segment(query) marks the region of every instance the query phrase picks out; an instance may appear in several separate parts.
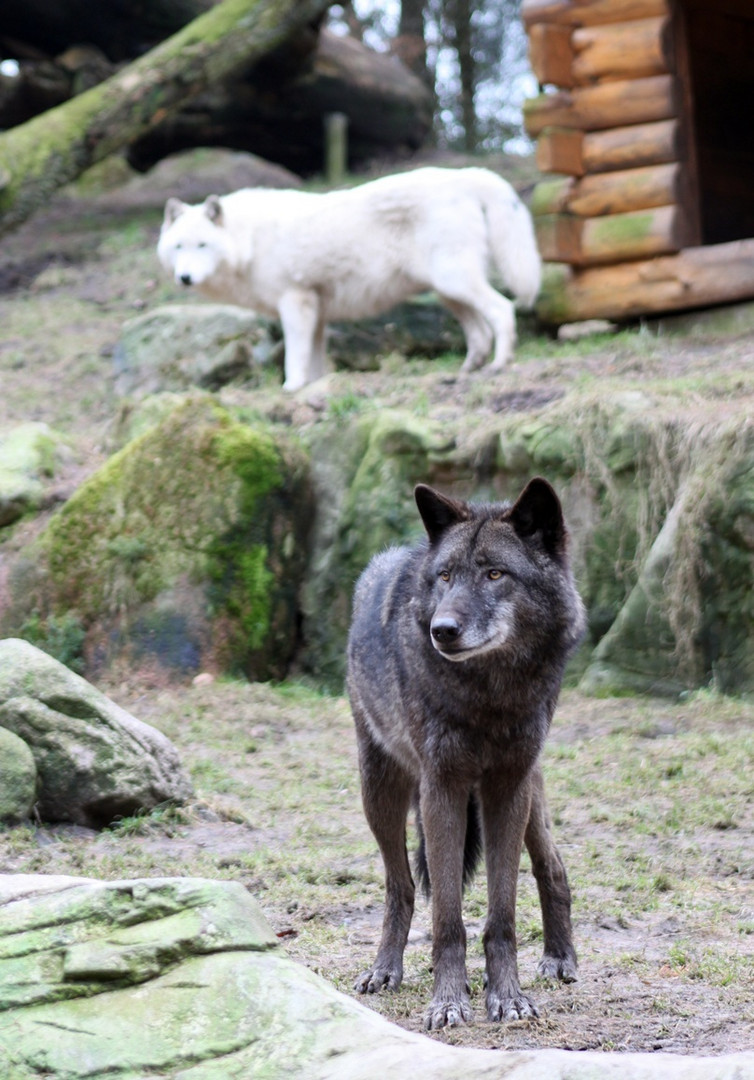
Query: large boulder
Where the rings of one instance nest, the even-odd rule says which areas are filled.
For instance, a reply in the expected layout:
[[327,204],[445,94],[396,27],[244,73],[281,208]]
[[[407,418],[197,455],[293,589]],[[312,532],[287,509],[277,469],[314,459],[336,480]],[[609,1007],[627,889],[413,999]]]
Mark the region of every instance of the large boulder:
[[148,1076],[185,1080],[306,1077],[310,1080],[370,1080],[381,1075],[430,1077],[437,1080],[581,1080],[754,1080],[754,1052],[704,1059],[658,1054],[603,1054],[552,1050],[513,1052],[457,1048],[402,1029],[334,989],[314,973],[286,957],[255,902],[239,883],[178,878],[101,882],[83,879],[17,875],[0,877],[0,1075],[17,1080],[32,1080],[42,1075],[69,1080],[135,1080]]
[[154,393],[183,391],[195,387],[216,390],[235,379],[243,377],[248,380],[263,365],[278,357],[282,360],[283,349],[279,332],[273,330],[272,324],[248,310],[236,306],[217,304],[164,305],[124,323],[114,354],[116,393],[138,399]]
[[82,485],[13,568],[9,581],[10,603],[3,619],[5,633],[17,635],[32,615],[44,626],[45,620],[76,617],[85,632],[84,652],[89,672],[121,660],[132,669],[184,676],[204,669],[236,672],[262,679],[283,677],[298,640],[298,593],[306,562],[311,500],[307,457],[292,438],[237,422],[209,396],[190,397],[157,424],[126,445]]
[[[192,794],[191,783],[184,772],[173,744],[160,732],[130,715],[89,683],[46,654],[23,640],[0,640],[0,753],[9,752],[8,736],[28,747],[26,760],[16,746],[16,758],[20,760],[15,776],[26,762],[25,779],[18,777],[19,799],[25,794],[27,815],[35,798],[38,815],[45,821],[66,821],[93,827],[109,824],[119,815],[126,816],[169,800],[182,802]],[[7,759],[0,764],[0,782],[6,775],[9,764]],[[0,819],[8,794],[7,790],[0,799]]]

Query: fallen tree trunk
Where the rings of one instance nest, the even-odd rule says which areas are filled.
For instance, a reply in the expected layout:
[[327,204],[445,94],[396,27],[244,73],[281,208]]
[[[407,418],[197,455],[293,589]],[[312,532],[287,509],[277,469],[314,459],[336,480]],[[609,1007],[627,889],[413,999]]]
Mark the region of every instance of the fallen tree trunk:
[[348,164],[352,168],[381,155],[415,151],[424,142],[432,126],[432,98],[424,83],[393,56],[373,52],[352,37],[340,37],[323,29],[311,58],[304,65],[287,63],[278,54],[201,94],[129,147],[128,160],[133,167],[143,172],[168,154],[198,146],[219,146],[250,152],[280,164],[302,176],[323,170],[323,118],[330,112],[342,112],[348,119]]
[[329,0],[225,0],[157,47],[109,79],[60,106],[0,135],[0,234],[16,226],[42,205],[52,192],[110,154],[139,137],[202,90],[242,68],[246,69],[301,29],[320,20],[329,5]]

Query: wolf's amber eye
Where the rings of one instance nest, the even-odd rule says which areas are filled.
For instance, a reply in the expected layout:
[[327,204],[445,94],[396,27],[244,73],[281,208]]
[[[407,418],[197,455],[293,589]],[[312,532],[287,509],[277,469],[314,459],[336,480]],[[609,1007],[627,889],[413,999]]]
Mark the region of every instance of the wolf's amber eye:
[[447,582],[450,580],[450,571],[446,569],[440,570],[439,576],[442,581]]
[[501,579],[504,575],[502,570],[495,568],[489,570],[488,575],[489,580],[497,580]]

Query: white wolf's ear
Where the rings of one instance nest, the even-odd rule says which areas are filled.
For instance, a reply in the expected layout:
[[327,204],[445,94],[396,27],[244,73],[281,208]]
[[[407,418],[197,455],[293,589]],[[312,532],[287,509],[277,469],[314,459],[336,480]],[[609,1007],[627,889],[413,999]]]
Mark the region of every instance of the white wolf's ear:
[[166,203],[163,223],[166,227],[170,225],[186,210],[187,206],[179,199],[171,196]]
[[565,557],[567,546],[567,532],[559,499],[551,485],[544,478],[536,477],[530,481],[522,492],[514,505],[505,515],[505,519],[512,523],[516,532],[523,540],[539,534],[546,550],[553,558],[560,560]]
[[431,542],[435,542],[451,525],[468,520],[470,513],[468,505],[462,501],[453,499],[438,492],[427,485],[420,484],[415,487],[414,495],[419,512]]
[[223,211],[219,196],[213,194],[206,199],[204,205],[204,211],[206,215],[213,224],[220,226],[223,224]]

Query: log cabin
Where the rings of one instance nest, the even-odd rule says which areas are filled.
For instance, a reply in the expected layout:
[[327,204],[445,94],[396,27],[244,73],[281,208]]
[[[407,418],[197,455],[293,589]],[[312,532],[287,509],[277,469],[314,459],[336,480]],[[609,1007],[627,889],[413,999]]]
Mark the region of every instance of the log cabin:
[[539,318],[552,325],[592,318],[621,320],[754,298],[754,0],[523,0],[522,15],[528,36],[531,65],[542,91],[524,106],[525,129],[536,142],[537,165],[546,176],[534,189],[531,206],[545,268],[545,281],[538,305]]

